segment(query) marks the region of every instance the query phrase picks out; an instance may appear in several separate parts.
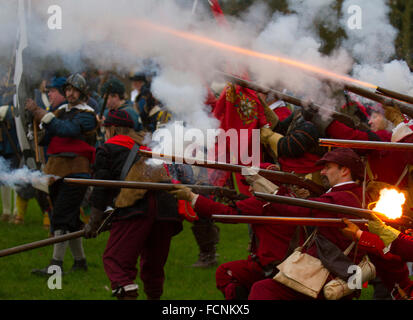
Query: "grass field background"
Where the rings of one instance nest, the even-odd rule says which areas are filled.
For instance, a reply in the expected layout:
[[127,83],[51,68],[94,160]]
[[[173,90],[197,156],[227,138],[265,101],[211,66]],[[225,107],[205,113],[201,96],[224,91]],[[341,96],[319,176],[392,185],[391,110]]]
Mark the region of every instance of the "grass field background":
[[[49,263],[52,253],[52,246],[40,248],[5,257],[0,258],[0,300],[113,300],[110,290],[110,284],[103,269],[102,256],[109,234],[108,232],[99,235],[96,239],[83,239],[84,246],[89,268],[88,272],[79,272],[69,273],[63,276],[62,289],[50,290],[47,285],[47,278],[39,277],[31,274],[32,268],[43,268]],[[191,223],[185,222],[183,231],[173,238],[169,256],[165,269],[166,277],[164,288],[163,300],[223,300],[223,295],[215,288],[215,268],[202,269],[189,267],[198,259],[198,248],[191,230]],[[35,200],[30,200],[24,225],[16,225],[0,221],[0,249],[7,248],[43,239],[48,237],[48,231],[43,228],[41,211]],[[247,224],[219,224],[221,238],[218,247],[218,263],[247,258],[248,233]],[[64,271],[69,270],[74,262],[69,249],[66,253],[64,264]],[[370,299],[372,295],[372,287],[363,290],[361,299]],[[137,282],[139,286],[139,299],[146,299],[141,282],[138,275]]]

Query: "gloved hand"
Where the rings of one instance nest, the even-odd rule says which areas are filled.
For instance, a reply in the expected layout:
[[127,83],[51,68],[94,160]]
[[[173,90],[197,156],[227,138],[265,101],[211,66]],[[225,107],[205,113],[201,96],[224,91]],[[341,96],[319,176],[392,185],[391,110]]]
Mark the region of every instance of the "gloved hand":
[[37,106],[35,102],[31,99],[27,99],[25,106],[25,109],[32,113],[33,117],[36,121],[40,122],[44,115],[46,115],[48,112],[45,110]]
[[360,229],[357,225],[345,218],[342,218],[342,221],[348,226],[342,229],[341,230],[342,234],[348,238],[349,239],[354,241],[358,240],[358,232]]
[[389,226],[388,226],[375,215],[374,214],[372,215],[373,219],[374,220],[369,220],[368,227],[370,232],[375,234],[378,235],[383,242],[386,247],[391,243],[399,236],[400,233],[401,232]]
[[279,117],[277,115],[266,103],[260,96],[259,94],[258,97],[264,109],[264,114],[267,120],[270,124],[270,127],[273,131],[277,125],[279,121]]
[[318,114],[318,110],[314,107],[310,106],[306,107],[301,108],[301,113],[303,117],[306,121],[312,121],[313,117],[317,115]]
[[277,133],[266,127],[262,127],[260,130],[260,139],[262,144],[263,144],[270,149],[273,154],[274,159],[278,158],[278,143],[281,138],[283,138],[283,135]]
[[317,129],[320,137],[325,137],[326,135],[326,130],[335,119],[334,119],[331,117],[326,118],[321,115],[318,112],[314,114],[311,121],[315,126]]
[[192,202],[193,199],[195,195],[191,190],[191,189],[185,186],[174,185],[175,190],[167,191],[174,196],[179,200],[185,200],[191,202]]
[[91,213],[89,221],[90,222],[84,226],[85,233],[84,237],[87,238],[95,238],[97,235],[97,231],[101,225],[104,219],[104,212],[101,210],[94,207],[91,208]]
[[385,116],[389,121],[393,123],[394,126],[396,126],[400,124],[400,123],[404,121],[404,118],[401,112],[398,107],[389,106],[387,105],[383,105],[385,112]]
[[258,174],[254,174],[252,175],[245,175],[245,178],[252,188],[254,192],[259,192],[264,193],[275,194],[277,190],[278,191],[279,187],[270,181],[263,177]]

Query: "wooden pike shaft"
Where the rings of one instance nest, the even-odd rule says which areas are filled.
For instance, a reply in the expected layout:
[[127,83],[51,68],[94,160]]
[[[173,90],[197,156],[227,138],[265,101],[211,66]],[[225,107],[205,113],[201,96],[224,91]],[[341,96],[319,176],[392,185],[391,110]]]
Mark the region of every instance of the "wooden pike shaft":
[[328,139],[320,138],[319,141],[320,146],[331,147],[343,147],[361,149],[389,150],[409,151],[413,151],[413,143],[395,143],[391,142],[371,141],[348,140],[338,139]]
[[56,243],[62,242],[73,239],[81,237],[83,237],[85,232],[84,230],[74,232],[70,233],[60,236],[58,236],[30,243],[2,250],[0,250],[0,257],[8,256],[11,255],[38,248],[55,244]]

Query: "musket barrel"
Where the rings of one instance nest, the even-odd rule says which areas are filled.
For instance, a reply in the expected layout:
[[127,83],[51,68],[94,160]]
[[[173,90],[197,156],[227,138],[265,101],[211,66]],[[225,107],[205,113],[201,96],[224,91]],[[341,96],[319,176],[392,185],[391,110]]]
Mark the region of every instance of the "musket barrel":
[[80,230],[78,231],[66,234],[61,236],[57,236],[50,238],[18,246],[2,250],[0,250],[0,257],[2,257],[15,254],[26,251],[42,247],[69,240],[77,238],[82,237],[84,236],[85,232],[84,230]]
[[377,87],[376,92],[376,93],[384,95],[398,100],[404,101],[408,103],[413,104],[413,97],[408,95],[403,94],[387,89],[379,87]]
[[385,105],[390,105],[397,106],[400,110],[403,113],[407,115],[412,118],[413,118],[413,106],[397,101],[393,99],[390,99],[384,96],[362,88],[350,85],[346,85],[345,88],[347,90],[371,100],[378,102]]
[[[225,223],[237,223],[260,224],[271,224],[294,225],[321,226],[330,227],[336,227],[343,228],[347,226],[341,219],[337,218],[324,218],[302,217],[291,217],[269,216],[255,216],[233,215],[212,215],[211,218],[215,221]],[[368,220],[364,219],[349,219],[350,222],[357,224],[364,224],[368,223]]]
[[352,215],[356,216],[363,219],[367,219],[371,220],[374,215],[378,215],[382,221],[389,224],[398,225],[412,225],[412,220],[407,221],[406,224],[398,223],[397,220],[391,220],[383,217],[381,213],[366,209],[346,206],[303,199],[269,194],[265,193],[258,192],[254,192],[254,196],[267,201],[296,206],[325,211],[336,212],[336,213]]
[[[206,160],[187,157],[179,157],[172,155],[157,154],[146,150],[139,150],[140,154],[147,157],[152,158],[181,163],[218,170],[224,170],[233,172],[242,173],[244,168],[250,168],[245,166],[236,164],[231,164]],[[258,174],[275,183],[280,183],[296,185],[307,189],[314,194],[320,195],[325,192],[324,187],[310,180],[299,177],[291,173],[264,169],[256,168]]]
[[127,188],[136,189],[157,190],[170,191],[176,189],[176,186],[184,186],[189,188],[193,191],[197,193],[208,193],[221,192],[229,197],[235,197],[239,199],[245,199],[249,196],[241,194],[237,194],[235,190],[227,188],[208,185],[179,184],[166,183],[144,182],[134,181],[104,180],[92,179],[70,178],[64,178],[64,182],[69,184],[73,184],[89,186],[111,188]]
[[356,140],[334,139],[328,139],[320,138],[319,141],[320,146],[331,147],[344,147],[360,149],[365,149],[386,150],[413,151],[413,143],[400,143],[376,141],[362,141]]

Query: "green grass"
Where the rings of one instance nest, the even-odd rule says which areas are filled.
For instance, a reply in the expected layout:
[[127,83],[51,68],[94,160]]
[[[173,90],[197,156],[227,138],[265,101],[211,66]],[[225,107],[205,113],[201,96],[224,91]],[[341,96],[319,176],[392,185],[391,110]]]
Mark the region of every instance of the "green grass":
[[[61,290],[50,290],[47,285],[47,278],[31,275],[31,269],[45,267],[51,259],[52,251],[52,246],[40,248],[0,258],[0,300],[36,300],[71,299],[75,300],[92,299],[112,299],[110,289],[110,283],[103,269],[102,256],[109,234],[105,232],[95,239],[84,239],[83,243],[89,267],[89,272],[69,273],[63,277]],[[202,269],[189,267],[198,259],[198,248],[191,230],[191,223],[185,222],[183,231],[173,238],[167,263],[165,269],[166,277],[162,299],[171,300],[221,300],[224,296],[215,288],[215,268]],[[23,226],[0,222],[0,249],[7,248],[43,239],[48,237],[48,231],[43,229],[41,212],[36,202],[31,199]],[[247,258],[248,231],[246,225],[226,225],[220,224],[221,234],[221,240],[218,246],[219,263]],[[69,249],[66,253],[63,269],[68,271],[74,262]],[[140,299],[146,298],[142,283],[138,280]]]
[[[63,276],[62,289],[50,290],[47,285],[47,278],[31,275],[31,269],[36,268],[44,268],[48,263],[52,254],[52,246],[40,248],[0,258],[0,300],[112,300],[110,289],[110,283],[103,269],[102,256],[109,234],[107,231],[95,239],[84,240],[84,246],[89,268],[88,272],[69,273]],[[223,300],[223,295],[215,288],[215,268],[203,269],[189,267],[198,259],[198,248],[191,230],[191,223],[185,222],[183,231],[173,238],[167,263],[165,268],[166,276],[162,300]],[[48,231],[43,229],[41,212],[36,202],[31,199],[23,226],[0,222],[0,249],[7,248],[43,239],[48,237]],[[241,259],[245,259],[247,255],[248,233],[247,224],[219,224],[221,231],[221,238],[218,247],[218,263]],[[68,248],[64,263],[64,270],[69,270],[74,261]],[[362,292],[362,299],[369,299],[373,295],[370,287]],[[145,299],[146,297],[143,291],[143,286],[138,276],[137,282],[140,288],[139,293],[139,299]]]

